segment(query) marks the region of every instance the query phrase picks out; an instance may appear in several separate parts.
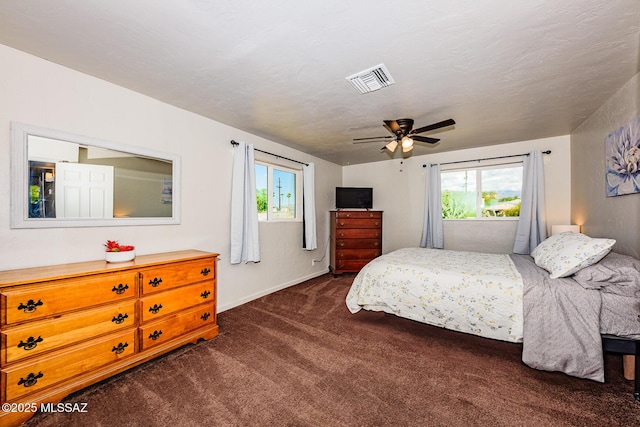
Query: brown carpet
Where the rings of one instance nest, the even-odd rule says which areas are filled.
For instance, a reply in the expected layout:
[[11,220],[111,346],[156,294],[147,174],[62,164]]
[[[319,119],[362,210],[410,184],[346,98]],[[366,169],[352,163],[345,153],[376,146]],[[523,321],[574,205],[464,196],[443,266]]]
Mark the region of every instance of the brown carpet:
[[353,315],[345,308],[344,299],[354,275],[335,278],[328,274],[219,314],[220,336],[213,340],[185,347],[69,396],[64,402],[87,403],[88,413],[38,414],[26,424],[32,426],[546,426],[640,426],[640,403],[632,398],[633,383],[623,379],[621,355],[606,356],[606,384],[530,369],[520,361],[521,346],[457,333],[380,313],[363,312]]

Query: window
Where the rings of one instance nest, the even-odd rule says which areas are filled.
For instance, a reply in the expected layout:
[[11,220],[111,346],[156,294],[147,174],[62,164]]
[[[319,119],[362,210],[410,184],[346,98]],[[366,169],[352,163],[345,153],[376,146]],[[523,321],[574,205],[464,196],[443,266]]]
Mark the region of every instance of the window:
[[488,217],[492,218],[519,217],[522,188],[522,181],[523,169],[521,164],[515,165],[503,165],[460,170],[441,171],[442,213],[444,219],[467,218],[479,218]]
[[255,164],[256,186],[256,191],[258,214],[258,221],[299,220],[302,216],[301,212],[302,200],[302,175],[300,170],[289,169],[284,167],[256,161]]

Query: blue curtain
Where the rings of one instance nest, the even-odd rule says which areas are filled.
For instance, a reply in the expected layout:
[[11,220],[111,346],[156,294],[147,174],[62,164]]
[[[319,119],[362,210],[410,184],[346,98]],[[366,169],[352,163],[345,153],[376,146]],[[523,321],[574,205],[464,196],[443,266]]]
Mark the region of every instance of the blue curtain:
[[317,247],[316,224],[315,191],[315,181],[314,163],[310,163],[303,166],[303,248],[306,250],[315,250]]
[[234,149],[232,177],[231,212],[231,237],[230,260],[231,264],[238,264],[242,262],[260,262],[260,257],[258,227],[258,219],[255,180],[254,152],[253,145],[241,141]]
[[432,165],[426,164],[425,191],[425,199],[424,218],[422,234],[420,245],[421,247],[438,248],[444,248],[443,222],[442,213],[441,185],[440,170],[440,164]]
[[546,230],[546,216],[544,196],[545,191],[543,158],[543,154],[539,151],[533,151],[523,159],[523,184],[520,213],[515,242],[513,252],[519,254],[528,254],[547,237]]

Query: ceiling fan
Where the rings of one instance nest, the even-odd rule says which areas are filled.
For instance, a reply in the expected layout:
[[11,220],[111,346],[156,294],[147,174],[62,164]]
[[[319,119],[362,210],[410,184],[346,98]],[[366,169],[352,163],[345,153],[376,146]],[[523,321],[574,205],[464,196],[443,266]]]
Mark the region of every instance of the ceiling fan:
[[404,153],[410,152],[413,148],[414,141],[433,144],[439,141],[440,139],[423,136],[418,135],[418,134],[454,125],[456,123],[453,119],[449,119],[419,128],[413,129],[414,119],[403,118],[395,120],[384,120],[384,126],[392,135],[378,137],[360,138],[354,138],[352,143],[365,143],[391,139],[391,141],[380,149],[387,149],[393,153],[400,144]]

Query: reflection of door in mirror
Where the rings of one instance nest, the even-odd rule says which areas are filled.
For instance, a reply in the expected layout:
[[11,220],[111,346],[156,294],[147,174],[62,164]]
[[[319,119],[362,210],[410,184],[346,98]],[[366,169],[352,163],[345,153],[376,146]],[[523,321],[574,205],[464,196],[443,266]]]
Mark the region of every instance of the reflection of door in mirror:
[[114,170],[113,166],[58,162],[55,169],[55,201],[58,218],[113,218]]

